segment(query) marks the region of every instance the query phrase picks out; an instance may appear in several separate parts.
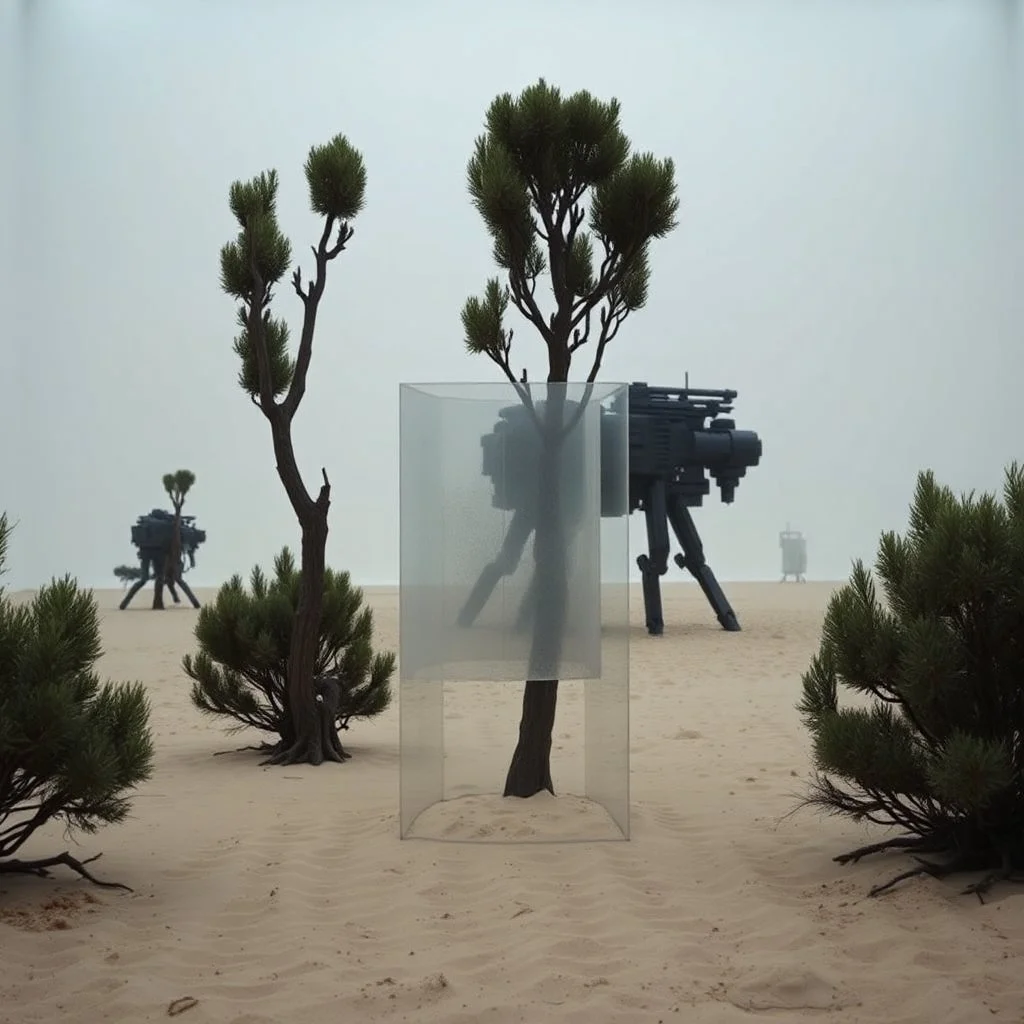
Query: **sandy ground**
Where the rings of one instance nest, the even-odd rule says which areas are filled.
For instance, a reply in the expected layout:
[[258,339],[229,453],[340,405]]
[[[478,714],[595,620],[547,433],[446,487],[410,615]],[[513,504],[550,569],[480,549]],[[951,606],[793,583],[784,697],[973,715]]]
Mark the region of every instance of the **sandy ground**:
[[[398,839],[398,710],[354,727],[346,737],[354,758],[343,766],[260,769],[253,753],[216,754],[244,743],[192,709],[180,660],[192,647],[193,610],[117,612],[118,592],[100,592],[105,648],[101,670],[114,679],[144,679],[151,693],[158,758],[153,779],[138,792],[130,821],[81,839],[80,858],[104,851],[96,873],[134,887],[134,894],[94,888],[63,872],[51,880],[5,877],[0,888],[0,1022],[153,1022],[178,1015],[188,1024],[289,1024],[293,1021],[544,1022],[749,1022],[755,1020],[965,1024],[1024,1021],[1024,893],[1005,886],[985,905],[956,895],[958,885],[919,879],[873,901],[863,894],[906,864],[896,856],[842,868],[830,859],[869,837],[860,827],[804,811],[790,817],[808,771],[807,742],[795,711],[800,676],[815,648],[829,585],[734,584],[727,588],[745,631],[723,633],[694,585],[666,586],[666,634],[647,637],[638,594],[633,598],[631,642],[631,840],[580,843],[522,842],[604,826],[602,812],[571,794],[581,786],[580,696],[567,685],[556,732],[555,781],[563,796],[511,803],[478,791],[500,788],[516,731],[516,688],[460,686],[448,702],[449,794],[468,793],[420,816],[414,832],[464,842]],[[397,592],[369,590],[382,646],[397,648]],[[68,847],[58,829],[34,840],[28,855],[45,855]]]

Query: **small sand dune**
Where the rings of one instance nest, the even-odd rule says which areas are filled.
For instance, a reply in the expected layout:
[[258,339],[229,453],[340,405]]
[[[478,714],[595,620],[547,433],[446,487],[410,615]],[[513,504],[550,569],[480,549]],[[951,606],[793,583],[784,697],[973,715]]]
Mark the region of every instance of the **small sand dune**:
[[[958,1024],[1024,1021],[1024,894],[1000,888],[986,906],[955,895],[959,884],[917,880],[876,901],[863,898],[868,886],[898,871],[897,857],[840,868],[830,858],[864,840],[864,829],[807,812],[790,816],[808,770],[807,743],[794,709],[801,674],[815,648],[829,585],[747,584],[727,587],[745,629],[737,635],[721,632],[695,585],[666,585],[666,634],[647,638],[638,594],[633,601],[631,714],[631,841],[550,842],[554,838],[614,839],[619,833],[604,809],[582,798],[582,699],[566,684],[555,733],[554,774],[559,796],[503,801],[500,791],[517,728],[519,687],[457,686],[446,709],[448,801],[421,814],[408,841],[398,839],[398,707],[373,723],[355,723],[348,738],[353,760],[342,766],[262,769],[255,753],[230,750],[257,737],[232,737],[191,709],[179,659],[192,647],[193,610],[116,612],[119,593],[101,592],[107,676],[145,681],[152,696],[158,755],[155,777],[138,793],[131,821],[80,839],[79,857],[103,851],[96,874],[132,885],[134,894],[96,889],[63,872],[53,880],[6,877],[0,880],[0,1024],[136,1024],[180,1017],[184,1024],[290,1024],[295,1021],[509,1024],[513,1022],[747,1024],[754,1020]],[[371,590],[382,646],[397,647],[397,595]],[[67,847],[57,828],[36,838],[25,855],[49,854]]]
[[569,794],[555,797],[545,792],[527,800],[507,800],[496,794],[470,795],[450,798],[429,808],[417,817],[407,837],[454,841],[483,841],[521,843],[530,841],[573,843],[623,839],[622,831],[600,804],[580,796]]

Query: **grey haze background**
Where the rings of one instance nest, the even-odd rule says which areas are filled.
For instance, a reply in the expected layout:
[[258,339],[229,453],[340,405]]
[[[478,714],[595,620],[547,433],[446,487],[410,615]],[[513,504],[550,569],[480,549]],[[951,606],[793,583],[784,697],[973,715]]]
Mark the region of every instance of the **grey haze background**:
[[[778,576],[777,534],[789,521],[808,535],[812,578],[845,578],[854,555],[872,558],[880,530],[903,527],[917,469],[928,465],[957,490],[998,488],[1005,464],[1024,453],[1021,265],[1023,256],[1021,11],[1014,0],[660,2],[485,5],[454,0],[376,4],[8,0],[0,16],[3,38],[5,232],[1,506],[17,521],[7,585],[27,588],[68,570],[89,585],[114,586],[111,567],[134,558],[128,531],[137,514],[164,504],[162,473],[188,466],[199,479],[187,506],[209,533],[193,582],[214,584],[297,541],[297,529],[275,470],[267,424],[236,385],[233,303],[218,288],[218,249],[236,231],[225,202],[230,181],[276,166],[282,178],[281,221],[305,270],[320,226],[308,210],[301,166],[309,147],[342,130],[364,153],[369,173],[368,204],[349,250],[331,266],[307,395],[296,421],[296,447],[309,482],[326,466],[335,486],[328,559],[366,585],[398,579],[398,382],[496,379],[493,365],[464,353],[458,311],[492,272],[487,236],[465,193],[465,164],[491,98],[544,76],[567,92],[582,87],[623,101],[623,125],[637,147],[675,158],[682,204],[679,230],[654,250],[651,304],[629,321],[605,358],[603,379],[706,386],[738,388],[737,425],[761,432],[765,455],[727,508],[714,497],[697,515],[712,564],[722,579]],[[545,354],[540,339],[518,324],[514,364],[542,377]],[[298,325],[299,300],[283,285],[276,303]],[[634,555],[644,540],[641,517],[633,517]],[[573,376],[584,377],[591,353],[580,351]]]

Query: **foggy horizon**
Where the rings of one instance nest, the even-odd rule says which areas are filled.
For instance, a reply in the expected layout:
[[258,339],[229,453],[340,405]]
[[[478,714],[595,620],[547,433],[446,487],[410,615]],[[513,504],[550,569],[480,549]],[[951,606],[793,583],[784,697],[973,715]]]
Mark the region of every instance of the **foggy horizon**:
[[[818,0],[711,0],[623,8],[604,3],[549,6],[518,5],[514,19],[460,0],[344,12],[320,0],[291,4],[17,0],[0,10],[7,142],[5,308],[2,501],[13,525],[3,587],[27,590],[68,572],[87,587],[118,589],[113,566],[138,563],[129,532],[139,515],[170,506],[160,478],[182,467],[197,475],[184,509],[208,535],[185,581],[202,589],[271,562],[285,544],[298,551],[299,529],[276,471],[268,423],[237,384],[235,302],[219,288],[219,250],[238,230],[227,206],[230,183],[277,168],[280,223],[305,278],[322,224],[309,210],[302,166],[310,147],[342,132],[365,157],[368,200],[346,251],[329,265],[305,397],[294,420],[294,447],[307,487],[315,490],[324,466],[333,487],[326,563],[366,587],[398,584],[399,384],[501,381],[491,361],[465,352],[459,313],[496,273],[488,234],[466,191],[465,168],[493,97],[536,82],[621,100],[621,125],[635,149],[675,160],[679,227],[651,247],[651,296],[604,352],[600,382],[736,389],[735,426],[759,433],[764,454],[724,506],[715,487],[694,514],[710,565],[721,581],[780,579],[779,532],[790,527],[808,538],[808,580],[845,580],[855,557],[873,563],[881,532],[905,529],[918,471],[928,469],[957,492],[1001,492],[1005,466],[1024,457],[1024,285],[1024,12],[1020,0]],[[546,349],[534,330],[511,309],[512,368],[545,378]],[[302,311],[287,274],[275,291],[274,311],[288,319],[296,351]],[[630,520],[631,561],[647,549],[643,514]],[[576,352],[570,378],[587,377],[594,343]],[[692,580],[671,562],[662,585]]]

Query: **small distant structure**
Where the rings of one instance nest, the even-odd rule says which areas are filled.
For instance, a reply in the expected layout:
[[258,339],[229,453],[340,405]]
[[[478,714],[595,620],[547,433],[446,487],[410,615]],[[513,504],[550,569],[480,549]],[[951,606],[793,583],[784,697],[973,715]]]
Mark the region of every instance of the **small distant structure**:
[[806,539],[800,531],[792,530],[787,522],[786,529],[779,534],[779,543],[782,554],[782,577],[781,582],[786,582],[789,577],[793,577],[795,582],[806,582],[807,558],[807,552]]
[[138,517],[136,524],[131,527],[131,542],[138,549],[139,567],[119,566],[114,570],[114,575],[125,584],[134,581],[119,606],[120,610],[126,609],[137,593],[151,579],[155,582],[154,609],[162,609],[162,588],[167,585],[175,604],[181,603],[174,586],[180,587],[195,609],[201,605],[183,578],[187,557],[190,568],[196,565],[195,551],[206,539],[206,532],[196,527],[194,516],[180,516],[180,550],[176,565],[173,560],[175,515],[164,510],[154,509],[149,513]]

